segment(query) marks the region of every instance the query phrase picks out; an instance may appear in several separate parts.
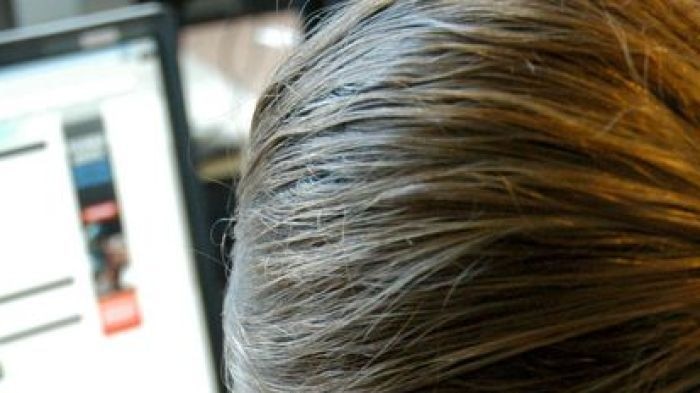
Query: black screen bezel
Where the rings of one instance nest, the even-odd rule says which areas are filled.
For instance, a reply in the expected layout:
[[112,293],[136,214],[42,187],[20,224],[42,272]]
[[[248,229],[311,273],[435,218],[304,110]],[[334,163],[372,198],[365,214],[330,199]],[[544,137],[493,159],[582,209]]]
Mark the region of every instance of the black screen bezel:
[[212,255],[218,255],[210,241],[202,204],[204,194],[197,176],[191,152],[192,146],[186,114],[177,59],[177,30],[174,16],[168,8],[158,4],[144,4],[121,9],[68,19],[43,25],[0,32],[0,67],[18,64],[71,53],[79,53],[93,48],[85,48],[80,40],[86,33],[102,29],[108,29],[118,32],[118,43],[146,37],[154,38],[157,43],[161,70],[177,163],[177,177],[180,181],[181,193],[186,212],[192,249],[190,253],[195,262],[198,285],[204,307],[209,343],[219,392],[226,392],[220,373],[222,365],[222,330],[220,321],[221,303],[221,294],[216,291],[216,285],[206,285],[217,281],[218,269],[210,260]]

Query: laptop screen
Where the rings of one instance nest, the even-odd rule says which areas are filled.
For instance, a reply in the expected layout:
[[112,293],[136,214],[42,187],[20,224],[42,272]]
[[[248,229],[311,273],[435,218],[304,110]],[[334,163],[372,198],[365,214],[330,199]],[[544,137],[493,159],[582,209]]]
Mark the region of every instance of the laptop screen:
[[0,393],[52,391],[81,392],[216,391],[215,372],[209,348],[204,312],[196,278],[192,240],[189,235],[184,198],[178,175],[177,160],[156,39],[143,37],[90,49],[0,67],[0,308]]

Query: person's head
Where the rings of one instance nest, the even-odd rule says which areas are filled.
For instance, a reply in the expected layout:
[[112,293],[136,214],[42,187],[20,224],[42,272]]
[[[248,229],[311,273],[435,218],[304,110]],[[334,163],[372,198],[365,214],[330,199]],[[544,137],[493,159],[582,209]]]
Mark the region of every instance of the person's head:
[[258,105],[248,155],[239,188],[231,280],[224,311],[228,370],[235,392],[700,392],[700,2],[679,0],[367,0],[354,3],[327,23],[283,65]]

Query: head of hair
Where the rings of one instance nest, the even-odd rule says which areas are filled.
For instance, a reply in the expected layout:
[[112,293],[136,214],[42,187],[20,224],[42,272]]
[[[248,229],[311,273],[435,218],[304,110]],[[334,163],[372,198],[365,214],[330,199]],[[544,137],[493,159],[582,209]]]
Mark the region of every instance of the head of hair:
[[229,374],[234,392],[699,392],[700,386],[700,3],[692,0],[368,0],[354,2],[324,25],[279,70],[257,107],[245,166],[239,186],[232,269],[224,312],[225,346]]

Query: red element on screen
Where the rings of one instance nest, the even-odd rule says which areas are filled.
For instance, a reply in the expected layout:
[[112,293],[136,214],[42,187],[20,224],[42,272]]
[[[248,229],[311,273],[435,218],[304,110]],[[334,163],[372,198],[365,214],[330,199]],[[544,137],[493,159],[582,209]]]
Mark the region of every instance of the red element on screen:
[[87,223],[91,223],[105,221],[112,219],[118,215],[118,207],[115,201],[108,201],[94,205],[92,205],[87,207],[82,210],[82,218],[83,222]]
[[100,312],[104,334],[109,335],[136,327],[141,324],[141,316],[138,308],[135,290],[129,289],[101,297],[99,301]]

